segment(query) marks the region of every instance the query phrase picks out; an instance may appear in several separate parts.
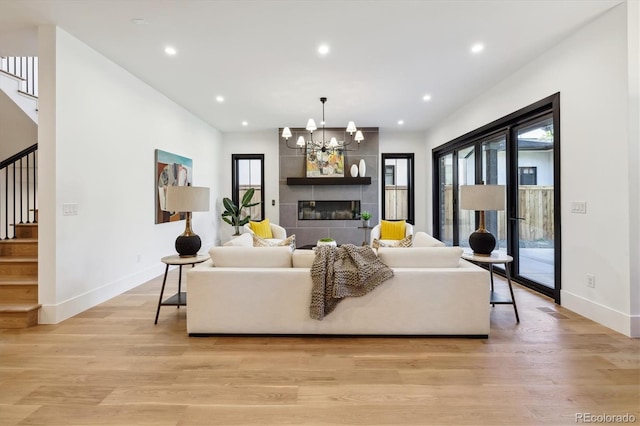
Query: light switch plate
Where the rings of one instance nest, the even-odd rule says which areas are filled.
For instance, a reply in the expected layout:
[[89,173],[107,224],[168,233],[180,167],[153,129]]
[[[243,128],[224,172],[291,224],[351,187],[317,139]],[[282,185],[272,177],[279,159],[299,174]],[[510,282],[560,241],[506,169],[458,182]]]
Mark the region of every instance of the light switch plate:
[[63,204],[63,215],[66,216],[74,215],[78,215],[78,204],[76,203],[67,203]]
[[571,202],[571,213],[584,214],[586,214],[586,210],[587,206],[585,201],[575,201]]

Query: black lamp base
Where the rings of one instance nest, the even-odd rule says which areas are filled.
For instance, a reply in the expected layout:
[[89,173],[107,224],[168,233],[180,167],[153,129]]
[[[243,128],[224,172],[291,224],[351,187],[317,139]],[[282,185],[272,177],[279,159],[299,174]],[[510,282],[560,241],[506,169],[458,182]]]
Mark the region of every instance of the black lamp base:
[[199,236],[194,234],[189,236],[181,235],[177,238],[175,242],[175,246],[176,250],[181,257],[195,257],[201,247],[201,240]]
[[494,249],[496,245],[496,241],[494,236],[490,233],[486,231],[479,231],[479,230],[472,233],[469,238],[469,246],[473,251],[475,255],[485,256],[489,256]]

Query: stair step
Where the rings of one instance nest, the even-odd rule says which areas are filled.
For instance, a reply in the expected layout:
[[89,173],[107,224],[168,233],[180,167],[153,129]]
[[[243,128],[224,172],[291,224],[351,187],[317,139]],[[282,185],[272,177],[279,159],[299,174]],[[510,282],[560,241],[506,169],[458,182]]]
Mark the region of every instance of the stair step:
[[38,321],[38,312],[41,306],[39,303],[10,303],[8,304],[0,304],[0,329],[4,329],[25,328],[37,325]]
[[37,257],[0,257],[0,276],[13,275],[22,275],[30,277],[37,277],[38,267],[38,261]]
[[26,282],[2,282],[0,285],[0,304],[17,303],[38,303],[38,284],[33,282],[30,283]]
[[18,224],[10,225],[15,227],[15,235],[18,239],[27,238],[38,238],[38,223],[24,223],[22,224]]
[[38,239],[32,238],[14,238],[16,239],[0,240],[0,256],[9,256],[24,257],[26,256],[37,257],[38,251]]

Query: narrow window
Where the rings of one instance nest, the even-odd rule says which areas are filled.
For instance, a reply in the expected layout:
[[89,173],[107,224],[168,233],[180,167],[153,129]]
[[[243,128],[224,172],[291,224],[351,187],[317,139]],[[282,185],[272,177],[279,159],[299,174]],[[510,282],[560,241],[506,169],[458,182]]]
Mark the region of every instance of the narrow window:
[[399,154],[382,154],[382,170],[384,170],[384,178],[382,184],[382,219],[387,220],[405,220],[414,225],[414,153]]
[[251,220],[262,221],[265,215],[264,199],[264,154],[232,154],[232,199],[237,206],[241,201],[245,193],[252,187],[255,191],[252,201],[261,203],[251,208],[245,214],[250,214]]

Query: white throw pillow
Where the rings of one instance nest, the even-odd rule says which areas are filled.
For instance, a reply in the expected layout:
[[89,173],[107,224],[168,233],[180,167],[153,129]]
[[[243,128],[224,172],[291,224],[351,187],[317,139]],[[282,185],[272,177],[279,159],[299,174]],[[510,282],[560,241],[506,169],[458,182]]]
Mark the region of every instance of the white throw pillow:
[[232,237],[232,239],[225,243],[224,244],[225,247],[239,246],[242,247],[252,247],[253,245],[253,240],[251,236],[251,234],[246,233],[240,235],[236,237]]
[[457,247],[424,247],[396,248],[380,247],[378,250],[378,255],[381,261],[391,268],[455,268],[459,266],[460,259],[464,249]]
[[413,247],[445,247],[444,243],[424,232],[420,231],[415,233],[413,241]]

